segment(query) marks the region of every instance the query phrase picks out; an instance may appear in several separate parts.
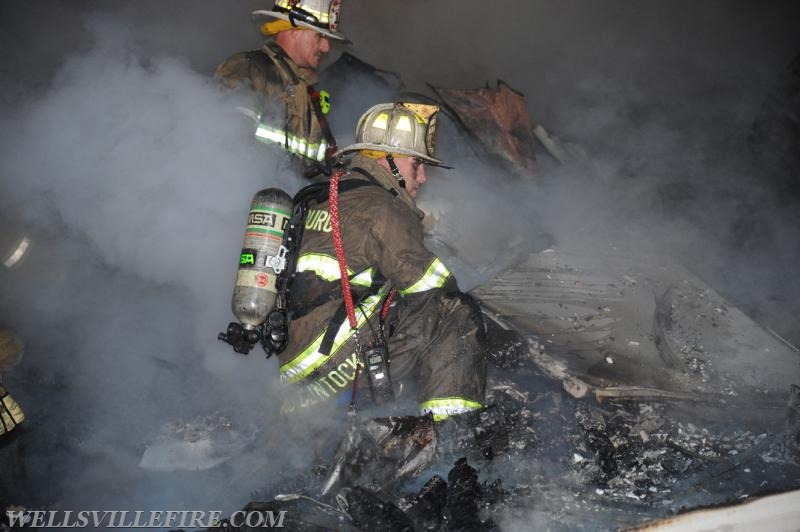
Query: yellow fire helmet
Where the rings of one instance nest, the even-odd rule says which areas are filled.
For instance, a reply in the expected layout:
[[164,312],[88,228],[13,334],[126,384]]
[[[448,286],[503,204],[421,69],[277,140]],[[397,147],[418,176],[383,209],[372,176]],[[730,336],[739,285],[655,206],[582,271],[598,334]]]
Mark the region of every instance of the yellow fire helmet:
[[343,34],[337,31],[339,23],[341,0],[276,0],[274,7],[270,10],[257,10],[252,12],[253,19],[259,20],[265,18],[269,20],[260,25],[261,32],[266,35],[273,35],[283,30],[297,28],[311,29],[331,38],[339,40],[347,40]]
[[434,157],[439,106],[429,104],[397,102],[375,105],[364,113],[358,123],[356,131],[356,143],[342,148],[336,155],[339,156],[358,151],[374,151],[419,158],[429,165],[444,166],[444,162]]

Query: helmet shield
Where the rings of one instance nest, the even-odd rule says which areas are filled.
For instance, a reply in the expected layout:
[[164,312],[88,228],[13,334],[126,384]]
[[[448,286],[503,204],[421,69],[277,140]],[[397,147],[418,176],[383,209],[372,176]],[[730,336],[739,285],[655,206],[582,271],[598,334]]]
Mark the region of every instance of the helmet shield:
[[328,37],[339,40],[346,40],[345,36],[337,31],[339,26],[341,0],[276,0],[272,10],[261,10],[253,11],[252,16],[256,19],[264,17],[286,21],[294,27],[312,29]]
[[362,150],[373,150],[419,158],[429,164],[442,166],[444,162],[434,157],[438,113],[440,108],[436,105],[398,102],[375,105],[362,115],[358,123],[356,133],[356,143],[341,149],[340,155]]

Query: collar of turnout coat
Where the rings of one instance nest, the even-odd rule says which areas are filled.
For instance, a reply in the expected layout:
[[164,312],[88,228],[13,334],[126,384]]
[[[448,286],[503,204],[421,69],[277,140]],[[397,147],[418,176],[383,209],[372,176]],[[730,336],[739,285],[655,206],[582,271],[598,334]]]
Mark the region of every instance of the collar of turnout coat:
[[[395,190],[397,193],[396,197],[410,207],[419,220],[424,219],[424,212],[417,208],[415,201],[407,192],[405,189],[400,187],[397,180],[389,171],[374,160],[357,153],[352,159],[348,168],[358,167],[363,169],[373,176],[378,182],[388,190]],[[351,172],[348,178],[364,179],[368,179],[357,172]]]
[[270,40],[265,43],[262,49],[266,54],[272,58],[276,56],[281,57],[292,71],[295,76],[301,80],[307,85],[315,85],[318,81],[318,76],[316,70],[311,68],[303,67],[298,66],[274,40]]

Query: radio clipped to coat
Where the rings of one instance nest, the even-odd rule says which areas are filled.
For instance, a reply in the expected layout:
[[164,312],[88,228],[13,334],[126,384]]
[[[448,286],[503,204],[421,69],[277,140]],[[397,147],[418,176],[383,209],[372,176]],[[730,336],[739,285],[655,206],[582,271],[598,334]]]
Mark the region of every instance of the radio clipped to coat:
[[285,311],[275,307],[280,294],[277,285],[279,275],[287,268],[287,249],[283,244],[284,234],[292,214],[293,200],[285,191],[275,188],[260,190],[253,198],[248,216],[243,245],[239,259],[239,264],[231,302],[231,309],[238,322],[230,322],[226,332],[219,334],[218,339],[231,345],[237,353],[248,354],[256,343],[261,342],[268,356],[282,348],[288,338]]

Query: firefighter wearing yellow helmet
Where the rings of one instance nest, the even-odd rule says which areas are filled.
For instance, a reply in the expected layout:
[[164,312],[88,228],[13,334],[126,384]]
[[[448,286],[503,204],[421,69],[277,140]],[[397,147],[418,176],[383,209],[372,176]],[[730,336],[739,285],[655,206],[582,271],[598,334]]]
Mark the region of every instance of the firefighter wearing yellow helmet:
[[[478,305],[459,290],[451,271],[423,244],[422,212],[416,208],[415,198],[427,180],[426,166],[443,166],[434,153],[439,107],[432,105],[402,102],[375,105],[361,117],[356,131],[357,142],[341,150],[339,156],[354,154],[346,172],[341,176],[334,210],[328,197],[310,201],[291,294],[289,345],[279,356],[282,381],[294,384],[284,403],[284,410],[289,413],[349,394],[355,379],[359,389],[371,389],[373,357],[385,356],[388,362],[375,378],[389,380],[390,394],[400,391],[399,383],[408,379],[416,382],[418,408],[438,421],[481,408],[484,399],[486,362],[482,344],[484,328]],[[338,227],[355,309],[356,328],[352,329],[344,312],[339,259],[332,235],[331,212],[338,209]],[[390,305],[385,303],[395,289],[396,296]],[[375,352],[386,347],[385,354]]]
[[19,405],[8,392],[3,385],[2,380],[2,372],[7,369],[16,364],[22,353],[22,346],[14,337],[10,331],[0,329],[0,436],[9,433],[19,424],[23,421],[25,417],[23,411]]
[[260,50],[238,53],[230,57],[217,67],[214,77],[231,87],[243,85],[258,94],[258,98],[249,113],[256,126],[255,138],[264,143],[281,147],[300,161],[304,176],[311,177],[323,172],[328,174],[337,145],[325,118],[330,108],[330,96],[326,91],[316,89],[317,71],[321,57],[330,50],[330,39],[344,41],[345,36],[338,31],[340,0],[277,0],[271,10],[256,10],[252,15],[259,25],[261,33],[270,38]]

